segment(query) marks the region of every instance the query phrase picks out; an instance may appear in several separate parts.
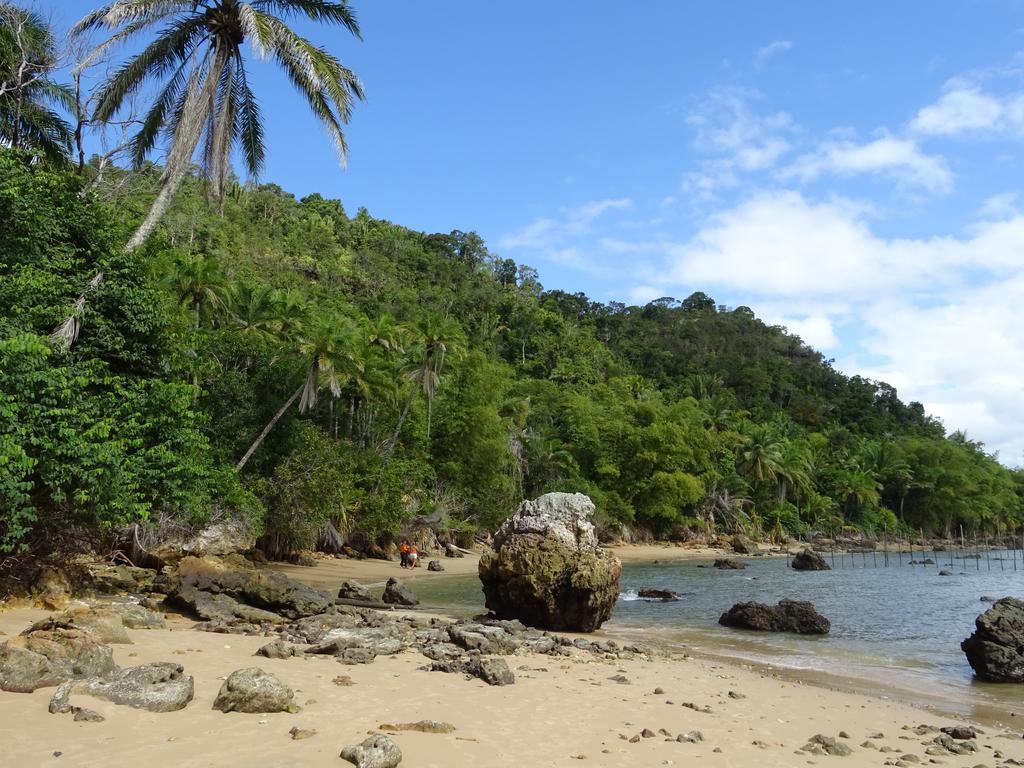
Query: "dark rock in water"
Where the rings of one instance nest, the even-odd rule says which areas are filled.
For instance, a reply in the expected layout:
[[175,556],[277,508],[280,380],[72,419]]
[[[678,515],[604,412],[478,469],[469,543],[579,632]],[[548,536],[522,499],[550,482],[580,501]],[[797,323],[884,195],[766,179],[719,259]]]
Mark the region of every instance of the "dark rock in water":
[[375,602],[376,598],[368,589],[358,582],[353,580],[347,580],[342,582],[337,595],[338,598],[353,600],[360,600],[368,602]]
[[755,602],[737,603],[719,618],[719,624],[730,627],[775,632],[786,632],[822,635],[830,631],[830,622],[818,613],[811,602],[782,600],[775,607]]
[[116,704],[156,712],[169,712],[181,710],[192,700],[194,693],[194,682],[192,676],[184,676],[182,666],[164,661],[125,669],[111,680],[91,680],[75,685],[73,689]]
[[213,708],[225,712],[259,713],[288,712],[297,712],[298,708],[293,701],[294,692],[275,676],[258,668],[248,668],[233,672],[224,682],[213,704]]
[[742,570],[746,568],[746,564],[742,562],[726,558],[721,558],[714,561],[713,567],[717,569],[728,570]]
[[749,555],[753,555],[759,552],[758,546],[748,537],[742,534],[737,534],[732,537],[731,545],[734,552],[738,554]]
[[[294,619],[324,613],[332,602],[326,595],[274,571],[253,568],[247,561],[237,556],[229,559],[187,557],[181,560],[166,586],[169,601],[182,605],[198,613],[204,618],[223,618],[222,611],[234,611],[238,616],[238,608],[225,602],[220,598],[229,598],[239,604]],[[216,613],[203,617],[203,611]],[[218,601],[222,610],[217,614]]]
[[392,577],[387,581],[382,598],[383,602],[393,605],[413,606],[417,605],[419,601],[410,589],[402,583],[399,579]]
[[353,764],[358,768],[394,768],[402,762],[402,753],[398,746],[387,736],[381,734],[369,737],[359,744],[344,748],[340,754],[341,758]]
[[975,632],[961,643],[961,647],[977,677],[990,682],[1024,682],[1024,601],[1005,596],[977,618]]
[[992,603],[996,602],[996,599],[988,596],[981,596],[980,598],[980,602],[988,603]]
[[0,646],[0,689],[11,692],[31,692],[38,688],[57,686],[68,680],[110,676],[117,670],[110,647],[99,643],[93,635],[80,629],[57,628],[52,630],[34,630],[20,636],[11,638]]
[[794,556],[791,563],[791,567],[795,570],[806,571],[820,571],[831,570],[831,568],[821,555],[806,547],[806,549]]
[[953,576],[952,572],[949,571],[945,569],[943,569],[938,572],[939,577],[940,576]]
[[439,572],[444,571],[445,569],[442,563],[438,560],[431,560],[428,564],[428,571]]
[[594,631],[609,618],[619,595],[618,584],[622,565],[611,552],[600,548],[590,516],[595,512],[593,502],[583,494],[550,493],[533,500],[524,501],[514,515],[503,524],[494,538],[494,544],[480,559],[478,568],[487,608],[500,618],[515,618],[530,626],[565,631]]
[[657,589],[651,588],[638,589],[637,595],[641,599],[654,602],[671,602],[680,600],[680,594],[670,590]]

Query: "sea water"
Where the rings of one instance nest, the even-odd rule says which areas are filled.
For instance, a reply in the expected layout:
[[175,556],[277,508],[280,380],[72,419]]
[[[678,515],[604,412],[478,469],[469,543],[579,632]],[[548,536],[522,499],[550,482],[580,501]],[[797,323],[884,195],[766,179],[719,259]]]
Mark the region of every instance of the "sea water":
[[[1003,715],[1015,710],[1024,723],[1024,686],[977,683],[959,644],[973,631],[975,617],[992,606],[980,598],[1024,597],[1024,557],[1022,553],[994,552],[976,559],[962,559],[943,552],[926,555],[937,561],[933,566],[908,565],[909,556],[889,554],[889,568],[880,554],[837,557],[834,571],[794,572],[784,558],[749,558],[745,570],[716,570],[710,561],[667,559],[654,563],[624,565],[620,597],[611,620],[603,626],[605,633],[644,641],[675,650],[739,658],[777,668],[839,676],[890,690],[911,700],[973,715],[983,708]],[[818,637],[728,629],[717,624],[719,616],[736,602],[756,601],[773,604],[784,598],[810,601],[831,623],[830,635]],[[476,577],[451,577],[415,585],[423,602],[464,616],[483,611],[483,597]],[[647,602],[636,597],[641,588],[671,589],[683,596],[676,602]],[[951,576],[939,576],[940,568],[952,572]]]

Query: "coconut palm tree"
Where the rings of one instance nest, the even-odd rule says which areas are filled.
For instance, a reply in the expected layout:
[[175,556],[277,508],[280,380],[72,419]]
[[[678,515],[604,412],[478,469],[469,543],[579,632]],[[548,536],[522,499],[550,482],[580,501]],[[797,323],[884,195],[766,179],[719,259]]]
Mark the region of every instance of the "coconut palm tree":
[[315,318],[299,336],[296,344],[299,355],[306,365],[306,374],[301,384],[277,411],[236,465],[236,471],[240,472],[274,427],[297,400],[300,413],[305,413],[316,405],[321,388],[326,386],[335,400],[341,396],[343,384],[349,380],[353,372],[362,372],[365,363],[358,357],[358,329],[355,323],[347,318],[337,318],[322,316]]
[[243,46],[248,41],[257,59],[273,58],[328,130],[343,162],[348,150],[342,126],[349,119],[354,100],[364,98],[359,79],[333,55],[296,34],[285,22],[292,17],[305,17],[316,22],[342,25],[357,37],[361,35],[354,12],[346,0],[117,0],[87,15],[71,31],[74,36],[105,27],[115,33],[98,47],[93,56],[159,25],[163,25],[155,40],[121,67],[100,87],[94,119],[109,121],[146,82],[159,81],[160,89],[132,143],[133,160],[140,166],[164,132],[172,138],[157,199],[126,247],[130,250],[144,242],[170,204],[202,140],[202,162],[217,198],[223,194],[232,150],[237,144],[249,174],[259,175],[265,159],[263,117],[250,83]]
[[5,2],[0,2],[0,144],[35,152],[50,161],[64,161],[70,151],[74,131],[55,109],[59,107],[74,109],[74,94],[70,88],[51,79],[50,75],[58,63],[55,40],[48,26],[38,14]]
[[763,425],[752,425],[745,432],[739,455],[738,468],[755,484],[768,480],[775,482],[782,468],[783,445],[773,433],[770,427]]
[[428,412],[427,435],[429,439],[431,427],[433,401],[441,380],[443,368],[451,346],[457,351],[464,338],[459,324],[451,317],[428,313],[418,323],[414,331],[417,338],[411,353],[414,366],[407,376],[412,385],[400,414],[395,430],[384,449],[384,467],[388,464],[395,449],[410,406],[417,393],[421,391],[426,399]]
[[[129,252],[145,242],[170,205],[202,142],[199,157],[215,197],[223,197],[233,149],[238,147],[249,174],[257,176],[265,161],[263,115],[250,83],[244,47],[247,40],[256,59],[271,59],[281,68],[333,139],[343,165],[348,149],[342,126],[349,121],[355,100],[363,99],[363,88],[356,75],[331,53],[295,33],[285,22],[295,17],[342,26],[359,38],[359,26],[348,0],[116,0],[87,15],[72,28],[73,37],[100,29],[113,30],[113,35],[99,45],[81,66],[86,66],[110,49],[160,25],[156,38],[113,73],[98,91],[93,121],[107,122],[149,82],[158,82],[158,92],[130,146],[135,164],[140,166],[163,134],[171,139],[156,199],[125,247]],[[66,346],[74,342],[80,323],[70,317],[52,333],[53,342]],[[99,273],[76,303],[74,315],[82,314],[87,293],[103,283]]]
[[182,303],[188,303],[194,314],[194,327],[198,331],[203,316],[209,313],[217,313],[227,305],[228,298],[226,282],[216,259],[199,255],[178,257],[163,282]]

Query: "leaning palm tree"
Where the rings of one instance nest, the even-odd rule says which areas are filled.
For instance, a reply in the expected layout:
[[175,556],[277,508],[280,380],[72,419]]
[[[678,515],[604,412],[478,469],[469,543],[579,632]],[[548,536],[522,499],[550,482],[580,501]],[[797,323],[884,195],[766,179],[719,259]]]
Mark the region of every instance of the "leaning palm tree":
[[[130,146],[135,165],[141,165],[163,135],[171,139],[157,197],[125,248],[131,251],[146,241],[170,205],[193,160],[199,158],[216,198],[223,195],[233,149],[239,147],[247,172],[257,177],[265,161],[263,115],[249,81],[243,44],[248,40],[256,59],[270,58],[281,68],[331,135],[343,164],[348,148],[342,127],[349,120],[355,100],[364,98],[361,82],[331,53],[296,34],[285,22],[295,16],[342,26],[360,38],[359,26],[348,0],[117,0],[87,15],[71,30],[75,37],[102,28],[115,32],[79,66],[86,66],[112,47],[163,24],[155,39],[116,71],[100,88],[93,120],[107,122],[149,82],[159,82],[158,92]],[[54,341],[68,345],[74,341],[79,323],[66,321],[53,334]],[[87,290],[96,288],[104,279],[100,273]],[[80,315],[85,293],[75,305]]]
[[74,96],[71,89],[51,79],[50,75],[58,64],[55,39],[46,23],[38,14],[6,2],[0,2],[0,144],[35,152],[50,161],[58,162],[66,159],[71,146],[73,132],[70,126],[54,108],[61,107],[69,110],[74,107]]
[[301,384],[277,411],[236,465],[236,471],[241,472],[257,449],[292,405],[298,400],[299,413],[305,413],[316,405],[321,388],[326,386],[335,400],[341,396],[343,387],[354,373],[363,373],[364,363],[359,356],[359,336],[356,324],[347,318],[324,317],[315,317],[306,330],[300,332],[296,345],[300,358],[305,363],[306,374]]

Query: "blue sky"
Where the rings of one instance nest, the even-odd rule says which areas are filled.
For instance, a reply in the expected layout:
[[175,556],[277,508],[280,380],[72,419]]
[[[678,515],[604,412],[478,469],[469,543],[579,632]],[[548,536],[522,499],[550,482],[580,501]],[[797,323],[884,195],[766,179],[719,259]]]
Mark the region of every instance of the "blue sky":
[[[366,39],[360,43],[341,30],[307,30],[360,74],[368,93],[347,131],[352,154],[342,172],[328,140],[283,79],[264,63],[254,69],[268,124],[269,161],[264,177],[300,195],[316,191],[407,226],[430,231],[477,230],[495,252],[538,268],[543,285],[631,303],[703,290],[724,305],[747,305],[768,321],[784,325],[827,354],[842,371],[887,380],[907,399],[919,399],[951,429],[962,428],[1016,466],[1024,456],[1024,328],[1016,309],[1024,304],[1024,201],[1020,172],[1024,134],[1024,6],[1021,2],[685,3],[677,0],[497,3],[445,1],[356,3]],[[38,2],[65,26],[97,5],[95,0]]]

